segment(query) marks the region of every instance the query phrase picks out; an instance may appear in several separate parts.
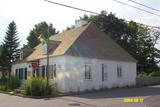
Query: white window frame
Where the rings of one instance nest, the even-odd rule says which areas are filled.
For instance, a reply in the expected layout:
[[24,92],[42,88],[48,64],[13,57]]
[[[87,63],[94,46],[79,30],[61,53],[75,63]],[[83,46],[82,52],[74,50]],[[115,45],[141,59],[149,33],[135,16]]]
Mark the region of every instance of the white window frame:
[[[84,67],[84,79],[87,80],[92,80],[92,72],[91,65],[89,64],[85,64]],[[87,68],[88,67],[90,68]],[[88,69],[88,70],[87,71],[87,69]]]
[[50,79],[55,79],[57,74],[56,69],[56,64],[51,65],[49,67],[50,75]]
[[117,65],[117,76],[118,78],[122,78],[123,74],[122,76],[122,66],[121,65]]
[[102,64],[102,81],[107,81],[108,79],[108,65]]
[[[40,70],[40,77],[45,78],[46,76],[46,66],[45,65],[41,65],[43,66],[39,66],[41,67]],[[44,67],[44,68],[43,69],[43,67]]]
[[19,68],[16,68],[15,71],[15,75],[19,80]]

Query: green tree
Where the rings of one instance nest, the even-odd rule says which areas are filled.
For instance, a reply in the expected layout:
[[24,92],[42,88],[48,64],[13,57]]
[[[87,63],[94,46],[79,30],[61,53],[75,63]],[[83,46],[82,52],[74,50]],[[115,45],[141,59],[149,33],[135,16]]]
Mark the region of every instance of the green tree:
[[27,45],[29,48],[33,48],[39,44],[40,42],[41,41],[37,38],[42,34],[46,36],[47,35],[51,36],[58,33],[51,23],[49,24],[48,24],[44,21],[42,22],[41,22],[35,25],[34,27],[30,32],[28,37],[27,38],[28,42]]
[[2,68],[2,59],[1,58],[3,57],[1,57],[3,49],[3,47],[4,46],[0,45],[0,71]]
[[3,47],[2,52],[0,57],[1,61],[1,69],[6,70],[8,70],[10,74],[11,68],[11,63],[13,62],[18,58],[19,54],[19,42],[20,44],[17,34],[17,29],[16,24],[13,20],[8,26],[7,30],[6,31],[6,37],[5,35],[2,45],[3,43]]
[[101,29],[107,34],[114,40],[122,47],[132,55],[138,62],[138,67],[137,65],[138,71],[145,71],[158,70],[158,66],[157,65],[159,62],[160,54],[160,50],[154,47],[159,39],[160,33],[160,31],[156,29],[147,28],[149,27],[142,25],[144,24],[139,24],[133,21],[127,22],[126,20],[118,18],[114,14],[110,13],[109,14],[105,11],[102,11],[100,15],[94,15],[87,17],[81,17],[81,19],[87,19],[88,17],[88,21],[92,21]]
[[0,55],[1,57],[2,50],[3,48],[1,44],[0,46]]

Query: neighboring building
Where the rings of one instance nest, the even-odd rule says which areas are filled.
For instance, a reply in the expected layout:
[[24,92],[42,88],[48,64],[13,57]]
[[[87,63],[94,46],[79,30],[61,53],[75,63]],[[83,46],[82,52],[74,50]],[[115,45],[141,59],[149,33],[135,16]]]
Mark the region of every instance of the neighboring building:
[[[74,29],[68,30],[54,36],[50,36],[49,47],[49,51],[50,57],[49,61],[50,79],[56,81],[58,88],[60,92],[73,92],[105,88],[119,87],[135,85],[136,83],[136,60],[131,56],[107,35],[99,29],[97,28],[95,24],[91,22],[91,23],[87,24],[78,22],[78,26]],[[39,76],[46,77],[46,59],[47,61],[46,54],[46,45],[41,44],[30,50],[23,50],[21,54],[21,60],[15,62],[12,66],[12,73],[16,75],[22,80],[29,78],[32,76]],[[28,53],[26,54],[24,58],[24,53]]]

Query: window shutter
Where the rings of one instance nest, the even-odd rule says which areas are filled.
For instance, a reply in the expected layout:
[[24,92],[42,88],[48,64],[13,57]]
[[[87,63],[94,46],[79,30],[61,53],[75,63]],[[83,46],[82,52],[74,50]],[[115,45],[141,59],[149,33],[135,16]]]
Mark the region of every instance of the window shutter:
[[104,64],[102,64],[102,81],[104,81]]

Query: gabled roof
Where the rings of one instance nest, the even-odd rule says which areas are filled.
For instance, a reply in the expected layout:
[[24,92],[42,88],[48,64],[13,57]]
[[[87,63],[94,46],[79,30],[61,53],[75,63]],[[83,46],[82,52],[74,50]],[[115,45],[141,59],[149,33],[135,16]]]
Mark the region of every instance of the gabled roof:
[[[68,30],[64,32],[50,37],[50,40],[58,41],[60,42],[56,49],[50,54],[50,56],[65,55],[63,54],[74,56],[86,57],[91,58],[104,59],[120,61],[136,62],[136,60],[130,55],[107,35],[99,29],[98,30],[97,26],[93,23],[92,22],[88,24],[79,28]],[[34,48],[36,50],[26,59],[29,61],[40,59],[46,57],[46,55],[43,55],[42,49],[42,45],[41,44]]]
[[[60,41],[60,42],[59,46],[55,49],[53,53],[50,54],[50,56],[62,55],[66,53],[65,52],[69,49],[72,44],[74,44],[75,40],[78,39],[78,38],[81,34],[89,25],[84,26],[79,28],[68,30],[50,37],[50,40],[56,41]],[[40,59],[46,57],[46,55],[43,55],[42,44],[40,44],[34,48],[36,50],[26,59],[29,61]]]
[[22,48],[20,51],[20,53],[24,53],[22,55],[22,59],[18,58],[16,61],[12,62],[12,64],[23,63],[25,63],[27,61],[27,57],[32,54],[32,53],[34,50],[35,49],[27,48]]

